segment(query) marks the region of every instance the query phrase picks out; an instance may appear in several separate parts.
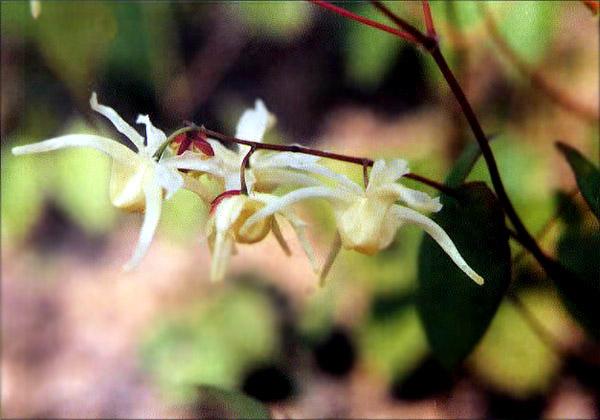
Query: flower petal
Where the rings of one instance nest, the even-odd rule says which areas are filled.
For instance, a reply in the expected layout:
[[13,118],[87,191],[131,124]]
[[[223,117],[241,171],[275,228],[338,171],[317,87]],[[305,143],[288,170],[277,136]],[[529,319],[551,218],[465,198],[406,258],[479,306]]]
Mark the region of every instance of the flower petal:
[[242,115],[237,125],[235,137],[240,139],[253,141],[257,142],[261,142],[269,122],[269,113],[262,100],[256,99],[254,109],[247,109]]
[[322,287],[325,283],[328,274],[340,250],[342,245],[342,239],[338,231],[335,236],[326,260],[320,274],[320,284]]
[[288,221],[294,230],[299,241],[302,247],[305,254],[309,260],[313,272],[318,273],[319,271],[314,251],[306,235],[306,223],[296,216],[294,212],[284,209],[281,213]]
[[136,147],[140,151],[145,150],[144,139],[136,130],[123,120],[113,108],[99,104],[97,100],[97,96],[95,92],[93,92],[89,102],[92,109],[109,119],[118,131],[126,136]]
[[211,174],[215,176],[222,177],[224,173],[223,169],[218,160],[214,158],[203,159],[197,154],[186,150],[182,155],[173,156],[161,159],[159,164],[169,168],[173,168],[203,172]]
[[277,241],[284,252],[287,256],[291,256],[291,251],[282,233],[276,218],[273,218],[272,222],[271,229]]
[[439,197],[432,198],[426,193],[406,187],[396,183],[390,183],[382,186],[373,188],[369,193],[384,199],[389,198],[394,201],[401,200],[405,202],[410,207],[419,211],[436,212],[442,209],[442,205],[439,200]]
[[182,176],[174,169],[170,169],[159,164],[156,164],[156,181],[160,187],[164,188],[166,192],[165,199],[170,199],[178,190],[184,186],[184,181]]
[[162,203],[162,191],[156,180],[149,176],[144,185],[145,199],[146,197],[144,219],[137,244],[132,257],[124,266],[125,270],[129,270],[139,265],[141,259],[145,256],[153,238],[160,218]]
[[253,168],[253,171],[257,179],[255,183],[259,184],[261,189],[273,189],[281,185],[315,186],[322,185],[322,183],[317,179],[303,173],[295,172],[291,170],[281,169]]
[[326,187],[307,187],[299,189],[293,191],[268,203],[261,209],[248,218],[240,230],[242,232],[247,229],[253,224],[260,221],[285,208],[299,201],[312,198],[325,198],[340,201],[346,201],[350,198],[341,191]]
[[319,156],[306,155],[306,154],[290,152],[278,152],[274,153],[264,154],[259,155],[256,153],[252,155],[258,157],[252,161],[252,166],[258,168],[295,168],[299,166],[303,166],[315,164],[321,159]]
[[133,160],[138,159],[138,155],[130,149],[116,141],[107,138],[94,135],[82,134],[73,134],[54,138],[40,142],[22,146],[17,146],[12,149],[12,154],[17,155],[39,153],[72,147],[88,147],[93,148],[102,152],[114,159],[126,164],[131,164]]
[[387,162],[379,158],[374,164],[369,177],[369,183],[367,189],[369,193],[373,188],[387,184],[393,183],[409,172],[408,163],[402,159],[397,159]]
[[418,225],[426,231],[440,246],[448,255],[457,266],[474,281],[481,286],[485,280],[473,270],[464,260],[449,236],[441,227],[432,220],[416,211],[403,206],[393,205],[394,216],[404,221]]
[[210,277],[212,282],[218,282],[223,280],[229,263],[229,261],[234,249],[234,243],[233,239],[229,233],[217,230],[213,246],[213,254],[211,260],[211,268]]
[[163,131],[155,127],[150,120],[148,115],[138,115],[136,122],[138,124],[144,124],[146,128],[147,151],[149,155],[153,155],[160,146],[166,141],[167,137]]

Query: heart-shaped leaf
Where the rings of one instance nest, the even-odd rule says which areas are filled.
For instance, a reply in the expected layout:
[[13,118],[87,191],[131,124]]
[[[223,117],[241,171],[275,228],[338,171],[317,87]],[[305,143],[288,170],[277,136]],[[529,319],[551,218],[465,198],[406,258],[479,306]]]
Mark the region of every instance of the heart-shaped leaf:
[[196,405],[198,413],[201,418],[218,418],[241,419],[271,419],[268,408],[258,401],[240,392],[225,389],[209,385],[202,385],[197,387],[197,400]]
[[590,207],[595,216],[600,220],[600,170],[583,156],[580,152],[570,146],[557,141],[556,145],[565,157],[574,172],[577,184],[584,198]]
[[431,349],[438,359],[449,369],[453,368],[467,356],[486,331],[507,289],[511,276],[511,264],[507,230],[504,221],[504,215],[496,197],[484,183],[467,183],[456,190],[456,196],[441,195],[443,207],[433,218],[449,235],[468,264],[485,279],[485,285],[479,286],[467,277],[432,239],[426,236],[423,240],[419,254],[419,262],[417,304]]

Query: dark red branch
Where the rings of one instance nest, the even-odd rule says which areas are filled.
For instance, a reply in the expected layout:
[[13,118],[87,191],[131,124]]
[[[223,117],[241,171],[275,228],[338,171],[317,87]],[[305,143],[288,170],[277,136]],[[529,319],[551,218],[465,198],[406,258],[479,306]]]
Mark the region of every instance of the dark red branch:
[[380,23],[356,14],[323,0],[307,0],[316,5],[329,10],[344,17],[372,27],[392,34],[412,43],[420,43],[413,35],[407,32],[401,31],[389,26]]

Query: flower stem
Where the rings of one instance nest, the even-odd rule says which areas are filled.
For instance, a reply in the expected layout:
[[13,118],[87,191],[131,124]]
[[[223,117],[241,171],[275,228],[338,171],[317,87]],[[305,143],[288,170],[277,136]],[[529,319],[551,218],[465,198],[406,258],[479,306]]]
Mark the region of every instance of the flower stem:
[[247,196],[248,192],[245,176],[246,169],[250,166],[249,165],[250,158],[255,151],[257,146],[253,145],[252,145],[247,153],[244,157],[241,164],[240,173],[240,179],[241,193]]

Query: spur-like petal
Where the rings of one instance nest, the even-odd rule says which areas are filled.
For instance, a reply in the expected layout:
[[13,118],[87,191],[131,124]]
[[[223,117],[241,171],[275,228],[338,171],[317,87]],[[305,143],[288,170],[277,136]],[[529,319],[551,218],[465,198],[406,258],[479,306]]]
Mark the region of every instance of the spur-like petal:
[[124,266],[125,270],[129,270],[139,265],[140,262],[147,252],[155,233],[160,218],[162,203],[162,191],[156,180],[149,176],[144,186],[145,200],[145,210],[144,219],[137,244],[132,257]]
[[240,230],[243,232],[253,224],[258,222],[276,213],[297,202],[308,199],[315,198],[325,198],[336,201],[346,201],[350,198],[341,191],[326,187],[306,187],[291,192],[268,203],[261,209],[248,218]]
[[473,270],[465,261],[462,257],[451,239],[448,235],[439,225],[429,218],[421,214],[416,211],[406,207],[395,205],[393,208],[394,215],[404,222],[415,224],[424,229],[440,246],[448,255],[457,266],[474,281],[481,286],[485,280]]
[[169,199],[180,189],[184,186],[184,181],[182,175],[175,169],[167,168],[157,163],[156,168],[156,181],[161,187],[165,189],[166,193],[165,198]]
[[40,142],[22,146],[17,146],[12,149],[13,155],[20,155],[47,152],[70,147],[89,147],[100,151],[106,154],[112,158],[126,164],[130,164],[138,158],[137,154],[125,146],[113,140],[101,136],[84,134],[73,134],[54,138]]
[[409,172],[408,163],[402,159],[397,159],[387,162],[381,159],[375,162],[369,176],[369,184],[367,188],[367,192],[371,191],[372,189],[382,185],[393,183]]
[[255,102],[255,107],[252,109],[247,109],[242,115],[237,125],[235,137],[240,139],[253,141],[257,142],[261,142],[269,124],[269,113],[263,101],[258,98]]
[[147,144],[146,148],[149,155],[153,155],[156,151],[167,139],[166,134],[161,130],[153,125],[148,115],[138,115],[136,122],[138,124],[144,124],[146,127],[146,136]]
[[385,200],[387,199],[394,202],[400,200],[410,207],[419,211],[436,212],[442,209],[442,205],[437,197],[433,198],[423,192],[406,187],[396,183],[391,183],[372,189],[370,193],[371,194]]
[[108,118],[118,131],[127,137],[136,147],[140,151],[144,150],[144,139],[137,131],[121,118],[117,112],[112,108],[98,103],[95,91],[90,98],[90,105],[93,110]]

